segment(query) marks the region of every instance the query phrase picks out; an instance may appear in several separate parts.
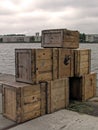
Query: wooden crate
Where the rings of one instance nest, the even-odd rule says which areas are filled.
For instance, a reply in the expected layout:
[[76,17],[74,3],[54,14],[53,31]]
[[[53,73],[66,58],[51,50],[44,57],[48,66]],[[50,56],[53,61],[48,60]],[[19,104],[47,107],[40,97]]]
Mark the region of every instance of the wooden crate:
[[86,100],[95,96],[96,94],[96,73],[92,73],[90,74],[84,75],[81,77],[73,77],[69,78],[70,88],[69,92],[70,90],[70,98],[73,99],[82,101],[86,101]]
[[46,88],[46,94],[43,94],[43,105],[42,105],[44,109],[43,110],[43,114],[55,112],[55,111],[66,108],[69,104],[69,82],[68,78],[63,78],[65,79],[59,79],[51,81],[41,83],[41,86],[45,88]]
[[53,48],[55,49],[50,48],[47,48],[43,49],[16,49],[15,52],[15,58],[16,64],[15,62],[16,68],[16,81],[24,82],[28,83],[32,83],[33,84],[38,83],[42,81],[48,81],[60,78],[71,77],[72,77],[74,73],[73,72],[73,59],[74,55],[73,50],[69,49],[61,49]]
[[89,74],[91,70],[91,49],[76,49],[75,51],[74,49],[74,54],[75,58],[73,59],[75,59],[74,63],[75,69],[74,67],[74,72],[75,76],[81,76],[87,74]]
[[3,84],[3,116],[7,117],[7,118],[12,120],[18,123],[20,123],[34,118],[38,117],[42,114],[41,111],[42,111],[41,108],[42,108],[41,105],[41,92],[42,90],[40,88],[40,84],[35,85],[31,85],[22,83],[12,82],[7,82]]
[[3,116],[14,121],[18,123],[24,122],[31,119],[41,116],[45,114],[51,113],[56,111],[67,107],[69,103],[69,83],[68,78],[66,78],[64,79],[55,80],[53,81],[43,82],[39,84],[35,85],[26,84],[17,82],[7,82],[3,83]]
[[32,83],[34,84],[40,82],[38,81],[47,80],[52,80],[52,75],[53,67],[52,69],[53,65],[52,67],[53,60],[53,56],[52,53],[53,55],[52,49],[16,49],[15,52],[15,58],[16,64],[15,62],[16,68],[16,81],[19,81],[28,83]]
[[51,30],[43,30],[42,33],[42,45],[41,43],[42,47],[57,47],[72,48],[70,49],[74,48],[75,48],[75,49],[79,47],[79,32],[77,31],[72,31],[65,29],[55,29]]

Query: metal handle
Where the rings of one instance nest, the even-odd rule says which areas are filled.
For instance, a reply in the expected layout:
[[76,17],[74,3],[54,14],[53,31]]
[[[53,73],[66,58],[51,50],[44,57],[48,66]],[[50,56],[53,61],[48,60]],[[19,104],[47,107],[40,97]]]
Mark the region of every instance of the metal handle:
[[69,55],[65,55],[64,64],[67,65],[68,65],[70,60],[71,60],[71,56]]

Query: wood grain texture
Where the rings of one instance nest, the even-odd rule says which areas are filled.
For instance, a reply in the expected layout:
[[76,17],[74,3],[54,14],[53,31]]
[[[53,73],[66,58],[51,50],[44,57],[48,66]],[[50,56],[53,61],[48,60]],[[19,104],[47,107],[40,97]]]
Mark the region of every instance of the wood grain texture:
[[65,79],[61,79],[55,80],[50,82],[50,105],[49,103],[50,107],[50,113],[54,112],[58,110],[63,109],[67,107],[69,103],[69,93],[68,95],[69,89],[68,78],[63,78]]
[[[17,122],[18,123],[26,121],[34,118],[40,116],[41,110],[41,100],[40,85],[38,84],[33,86],[33,85],[19,83],[17,84],[17,82],[15,86],[15,82],[14,82],[13,86],[11,82],[11,86],[10,83],[6,84],[8,83],[3,84],[3,106],[4,108],[3,115],[12,120]],[[17,86],[19,84],[19,87]]]
[[[15,61],[16,59],[16,81],[24,82],[26,83],[35,84],[44,81],[49,81],[54,80],[60,78],[72,77],[74,74],[73,70],[74,66],[74,54],[72,49],[56,48],[46,48],[44,49],[17,49],[15,50],[16,56]],[[66,59],[66,64],[65,62]]]
[[53,50],[51,49],[16,49],[15,52],[16,56],[15,61],[16,59],[16,81],[24,82],[33,84],[38,83],[43,80],[43,81],[52,80],[53,76],[52,77],[53,65]]
[[50,30],[43,30],[42,33],[42,45],[41,43],[42,47],[58,47],[69,48],[73,49],[71,48],[78,48],[79,46],[79,32],[77,31],[73,31],[65,29],[54,29]]
[[89,74],[91,70],[91,50],[89,49],[75,49],[74,52],[75,59],[74,64],[75,68],[74,69],[74,74],[76,77],[81,76],[87,74]]

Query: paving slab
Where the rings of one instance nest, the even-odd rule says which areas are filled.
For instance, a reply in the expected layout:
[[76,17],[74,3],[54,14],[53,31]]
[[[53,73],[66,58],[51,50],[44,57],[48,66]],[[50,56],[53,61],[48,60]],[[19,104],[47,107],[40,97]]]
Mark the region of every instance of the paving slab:
[[79,113],[67,110],[63,109],[65,110],[61,110],[52,114],[49,114],[35,119],[22,124],[12,128],[8,129],[9,130],[98,130],[98,118],[96,118],[96,117],[83,114],[79,114]]
[[0,114],[0,130],[4,130],[16,124],[16,123],[2,116],[2,114]]

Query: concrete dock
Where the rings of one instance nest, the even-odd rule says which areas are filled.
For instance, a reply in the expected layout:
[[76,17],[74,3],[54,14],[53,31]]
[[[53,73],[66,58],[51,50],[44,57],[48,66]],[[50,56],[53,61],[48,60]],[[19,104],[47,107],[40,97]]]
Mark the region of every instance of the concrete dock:
[[37,118],[33,120],[29,121],[25,123],[9,129],[10,130],[98,130],[98,118],[92,116],[86,115],[82,115],[76,112],[74,112],[66,110],[61,110],[52,114],[46,115],[39,118]]

